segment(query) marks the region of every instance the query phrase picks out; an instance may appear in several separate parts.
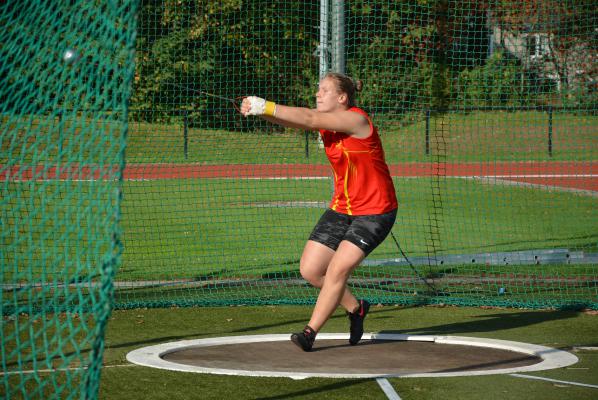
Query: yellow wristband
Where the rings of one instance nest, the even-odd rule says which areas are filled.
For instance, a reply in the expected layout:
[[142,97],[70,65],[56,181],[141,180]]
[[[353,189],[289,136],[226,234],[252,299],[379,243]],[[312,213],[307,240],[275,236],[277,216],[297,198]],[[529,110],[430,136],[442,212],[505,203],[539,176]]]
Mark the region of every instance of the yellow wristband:
[[270,101],[266,101],[265,105],[264,112],[263,114],[267,116],[275,116],[276,112],[276,105],[274,102]]

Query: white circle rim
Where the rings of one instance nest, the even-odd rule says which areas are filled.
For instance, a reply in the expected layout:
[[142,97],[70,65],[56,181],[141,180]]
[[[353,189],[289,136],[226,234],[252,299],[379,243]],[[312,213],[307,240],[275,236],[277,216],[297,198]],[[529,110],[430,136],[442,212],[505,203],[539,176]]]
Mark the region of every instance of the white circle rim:
[[[405,378],[471,376],[505,374],[538,371],[560,368],[574,364],[579,361],[576,356],[566,351],[539,345],[505,340],[457,336],[415,335],[399,334],[372,333],[363,335],[363,340],[413,341],[433,342],[441,344],[460,345],[490,348],[511,351],[539,357],[542,361],[532,365],[490,370],[460,371],[455,372],[378,374],[364,373],[322,373],[258,370],[260,371],[236,369],[212,368],[182,364],[164,360],[162,357],[167,354],[192,348],[244,343],[263,342],[289,341],[289,334],[254,335],[221,337],[170,342],[141,348],[132,351],[127,354],[126,359],[131,363],[143,366],[176,371],[212,374],[263,377],[283,377],[295,379],[302,379],[315,377],[328,378],[388,378],[392,377]],[[320,333],[318,339],[341,340],[347,340],[349,335],[345,333]]]

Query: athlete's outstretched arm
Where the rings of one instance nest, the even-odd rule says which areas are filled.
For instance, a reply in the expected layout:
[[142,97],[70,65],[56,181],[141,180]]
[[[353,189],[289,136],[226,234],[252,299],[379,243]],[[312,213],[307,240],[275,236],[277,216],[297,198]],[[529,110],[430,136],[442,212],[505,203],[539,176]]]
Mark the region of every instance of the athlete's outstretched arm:
[[286,106],[272,103],[256,97],[249,97],[244,99],[241,108],[241,112],[244,116],[253,115],[259,116],[273,123],[289,127],[316,131],[322,129],[341,132],[351,135],[365,136],[369,136],[370,126],[368,120],[358,113],[342,110],[331,112],[322,112],[312,109],[307,108]]

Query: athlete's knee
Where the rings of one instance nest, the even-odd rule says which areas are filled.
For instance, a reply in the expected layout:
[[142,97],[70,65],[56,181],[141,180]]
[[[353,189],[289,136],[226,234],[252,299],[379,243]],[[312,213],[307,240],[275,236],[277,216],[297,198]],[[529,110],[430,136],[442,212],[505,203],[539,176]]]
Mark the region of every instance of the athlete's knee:
[[358,266],[365,256],[364,251],[354,244],[347,241],[343,241],[334,255],[329,264],[326,273],[326,279],[330,279],[336,283],[346,282],[356,267]]
[[324,275],[320,272],[320,268],[319,268],[312,263],[306,261],[302,258],[300,262],[300,272],[302,277],[312,285],[315,287],[320,288],[323,283]]
[[331,249],[321,244],[310,240],[307,243],[302,254],[300,261],[300,272],[303,278],[315,287],[320,288],[322,287],[327,268],[330,261],[334,255],[334,250]]
[[346,283],[352,272],[354,268],[354,266],[350,264],[336,262],[333,260],[330,264],[327,271],[326,275],[326,279],[328,279],[336,283]]

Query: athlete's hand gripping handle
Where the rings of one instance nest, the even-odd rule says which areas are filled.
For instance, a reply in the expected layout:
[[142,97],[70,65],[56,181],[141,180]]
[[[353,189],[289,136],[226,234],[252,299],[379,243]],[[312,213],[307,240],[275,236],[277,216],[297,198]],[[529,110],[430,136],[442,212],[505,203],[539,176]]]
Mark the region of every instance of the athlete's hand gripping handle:
[[256,96],[249,96],[244,98],[241,106],[241,113],[245,116],[253,115],[260,116],[262,115],[267,116],[275,116],[276,112],[276,105],[275,103]]

